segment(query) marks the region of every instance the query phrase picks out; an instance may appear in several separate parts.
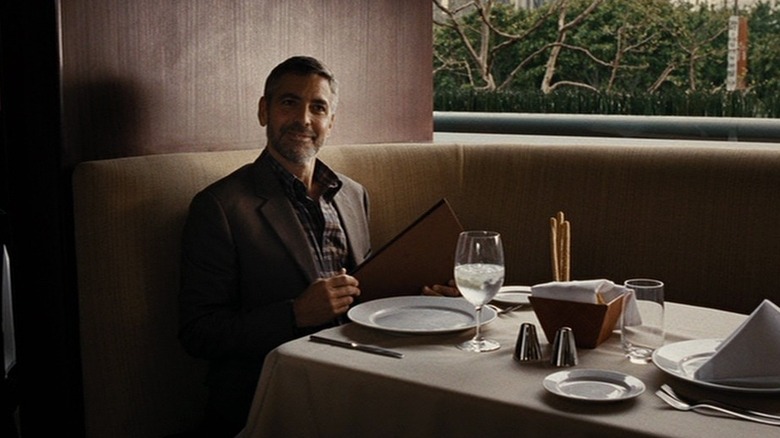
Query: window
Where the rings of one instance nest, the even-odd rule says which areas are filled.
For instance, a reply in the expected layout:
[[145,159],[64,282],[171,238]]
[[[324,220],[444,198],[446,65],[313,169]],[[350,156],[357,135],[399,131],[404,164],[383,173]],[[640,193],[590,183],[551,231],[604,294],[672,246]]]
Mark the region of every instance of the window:
[[[508,133],[569,133],[573,135],[615,135],[710,138],[744,141],[780,141],[780,73],[775,66],[780,65],[780,14],[773,0],[715,0],[691,2],[662,0],[554,0],[542,1],[508,0],[448,1],[434,0],[434,102],[436,129],[452,129],[459,112],[501,113],[501,117],[480,117],[477,129]],[[554,118],[539,118],[539,114],[560,114]],[[625,117],[635,116],[628,125]]]

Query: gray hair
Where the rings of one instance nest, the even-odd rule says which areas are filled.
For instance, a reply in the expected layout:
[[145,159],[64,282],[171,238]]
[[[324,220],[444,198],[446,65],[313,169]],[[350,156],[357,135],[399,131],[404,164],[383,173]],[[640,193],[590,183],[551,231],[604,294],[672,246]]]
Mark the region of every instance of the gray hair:
[[287,74],[306,75],[315,74],[325,78],[328,82],[333,98],[331,104],[334,111],[338,100],[338,83],[330,69],[323,63],[315,58],[307,56],[295,56],[287,59],[275,67],[270,73],[265,82],[264,93],[266,99],[270,99],[277,88],[282,77]]

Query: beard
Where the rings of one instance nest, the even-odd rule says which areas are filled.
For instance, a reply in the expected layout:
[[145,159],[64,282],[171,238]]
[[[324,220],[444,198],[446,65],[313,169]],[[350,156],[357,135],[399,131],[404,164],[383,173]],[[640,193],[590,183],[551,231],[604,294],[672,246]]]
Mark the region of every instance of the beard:
[[315,132],[299,124],[292,124],[284,126],[277,130],[273,130],[269,123],[267,130],[268,144],[272,148],[288,161],[297,164],[305,164],[315,157],[324,143],[324,139],[317,136]]

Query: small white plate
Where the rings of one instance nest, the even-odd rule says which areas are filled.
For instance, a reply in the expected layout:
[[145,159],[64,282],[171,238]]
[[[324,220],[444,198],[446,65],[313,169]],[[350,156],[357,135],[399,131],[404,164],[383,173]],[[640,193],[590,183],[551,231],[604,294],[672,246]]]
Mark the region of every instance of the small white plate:
[[635,377],[625,374],[613,371],[593,369],[564,370],[548,375],[543,382],[543,386],[550,392],[565,398],[595,402],[612,402],[624,400],[636,397],[645,391],[645,386],[643,382]]
[[518,304],[530,304],[529,298],[531,290],[531,286],[505,286],[501,288],[492,301],[500,303],[517,305]]
[[652,358],[653,363],[662,371],[668,374],[692,383],[708,388],[738,392],[755,393],[780,393],[780,387],[770,383],[765,386],[738,386],[734,384],[724,384],[704,381],[696,378],[695,373],[715,352],[722,339],[699,339],[678,342],[665,345],[654,351]]
[[[348,310],[348,317],[357,324],[372,328],[395,332],[410,334],[432,334],[454,332],[474,328],[476,324],[476,312],[474,306],[463,298],[458,298],[423,296],[401,296],[372,300],[358,305]],[[497,318],[496,311],[488,306],[483,306],[481,317],[483,326]]]

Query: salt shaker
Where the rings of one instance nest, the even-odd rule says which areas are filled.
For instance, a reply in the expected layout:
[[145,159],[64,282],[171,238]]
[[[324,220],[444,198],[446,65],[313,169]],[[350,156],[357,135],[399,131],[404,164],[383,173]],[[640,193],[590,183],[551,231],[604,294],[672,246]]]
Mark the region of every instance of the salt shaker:
[[521,362],[529,362],[541,360],[541,349],[537,334],[535,325],[530,323],[521,324],[516,343],[514,355],[514,360]]
[[552,348],[551,364],[557,367],[576,366],[578,361],[574,334],[570,327],[561,327],[556,332]]

